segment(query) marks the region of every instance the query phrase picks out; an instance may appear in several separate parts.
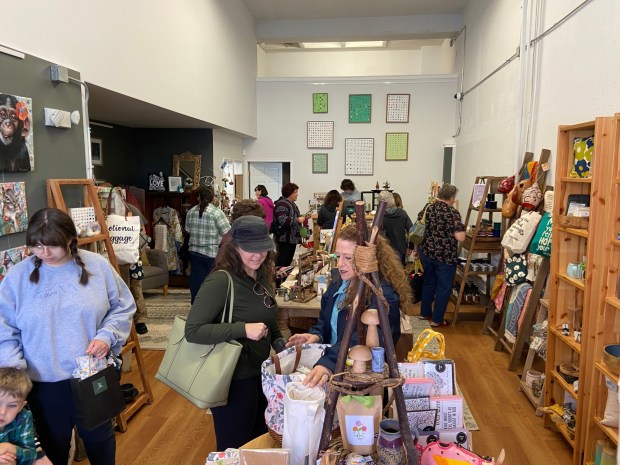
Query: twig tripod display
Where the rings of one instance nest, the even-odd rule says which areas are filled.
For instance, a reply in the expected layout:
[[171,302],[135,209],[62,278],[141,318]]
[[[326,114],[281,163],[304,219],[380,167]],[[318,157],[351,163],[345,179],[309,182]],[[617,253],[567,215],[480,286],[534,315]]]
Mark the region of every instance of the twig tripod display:
[[[337,400],[341,393],[348,393],[345,389],[355,390],[358,395],[379,387],[392,386],[401,434],[406,453],[408,465],[419,465],[419,459],[415,448],[408,421],[402,388],[402,379],[399,373],[394,344],[392,339],[388,317],[389,306],[384,298],[380,282],[376,252],[376,240],[385,211],[386,203],[382,200],[378,206],[371,229],[369,239],[365,218],[365,202],[357,201],[355,207],[356,212],[357,244],[353,258],[353,266],[358,278],[356,293],[342,339],[334,374],[331,379],[326,404],[326,414],[319,446],[319,456],[328,449]],[[375,294],[378,313],[388,369],[382,376],[372,373],[366,373],[367,376],[359,375],[353,376],[344,372],[348,349],[356,323],[357,324],[359,344],[363,344],[364,333],[362,329],[361,314],[365,309],[366,301],[365,296],[367,287]]]

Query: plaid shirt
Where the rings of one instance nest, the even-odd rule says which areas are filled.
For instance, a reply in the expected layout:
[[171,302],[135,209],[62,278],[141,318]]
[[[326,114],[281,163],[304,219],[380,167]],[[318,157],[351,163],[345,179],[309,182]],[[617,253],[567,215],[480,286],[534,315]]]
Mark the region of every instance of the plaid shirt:
[[22,409],[11,423],[5,426],[4,430],[0,431],[0,443],[7,442],[16,446],[16,463],[19,465],[31,465],[37,457],[35,445],[33,420],[31,412],[26,409]]
[[196,205],[188,211],[185,224],[185,230],[190,233],[189,246],[189,251],[196,252],[212,258],[217,255],[219,245],[222,237],[230,228],[230,223],[223,212],[212,204],[208,204],[204,211],[201,219],[199,216],[200,205]]

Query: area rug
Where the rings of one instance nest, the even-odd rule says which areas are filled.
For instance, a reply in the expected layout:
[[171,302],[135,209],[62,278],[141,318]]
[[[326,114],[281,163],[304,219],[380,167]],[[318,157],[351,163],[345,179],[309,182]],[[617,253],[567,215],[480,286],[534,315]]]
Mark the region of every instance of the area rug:
[[[411,331],[413,341],[415,342],[419,334],[425,329],[429,328],[431,324],[426,320],[421,320],[416,316],[411,316],[400,326],[402,331]],[[456,387],[458,395],[463,396],[463,408],[464,426],[471,431],[478,431],[479,427],[474,417],[460,388],[457,383]],[[432,340],[427,347],[427,350],[436,351],[437,349],[437,340]],[[458,366],[456,370],[458,377]]]
[[169,289],[167,294],[164,298],[162,289],[147,290],[143,292],[148,315],[147,325],[149,332],[144,335],[138,335],[141,348],[148,350],[165,350],[168,342],[175,316],[178,315],[188,316],[191,306],[189,289]]

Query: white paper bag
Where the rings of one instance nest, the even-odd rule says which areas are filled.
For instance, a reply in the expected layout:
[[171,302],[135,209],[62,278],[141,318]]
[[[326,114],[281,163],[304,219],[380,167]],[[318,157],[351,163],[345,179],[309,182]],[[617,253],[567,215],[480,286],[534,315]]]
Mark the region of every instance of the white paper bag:
[[137,216],[108,215],[106,221],[110,238],[118,264],[135,264],[139,258],[139,241],[141,225],[140,224],[140,218]]
[[315,464],[325,415],[324,403],[325,399],[325,391],[320,387],[309,388],[298,382],[287,383],[284,404],[284,423],[282,443],[282,448],[291,448],[290,465]]

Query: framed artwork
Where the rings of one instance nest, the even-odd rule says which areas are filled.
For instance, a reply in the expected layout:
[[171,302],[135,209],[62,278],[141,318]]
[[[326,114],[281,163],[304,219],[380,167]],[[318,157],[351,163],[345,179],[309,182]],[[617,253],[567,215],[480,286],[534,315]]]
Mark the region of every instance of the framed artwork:
[[385,161],[406,161],[408,158],[408,132],[399,132],[397,133],[386,133]]
[[317,174],[324,174],[328,173],[328,153],[312,153],[312,173]]
[[334,131],[334,121],[307,121],[307,149],[333,149]]
[[386,115],[386,123],[409,123],[410,94],[387,94]]
[[182,178],[179,176],[169,176],[168,179],[169,191],[172,192],[181,192],[183,191],[182,182]]
[[345,138],[345,175],[373,175],[374,157],[374,138]]
[[18,263],[26,258],[30,255],[30,251],[28,247],[24,245],[2,251],[0,253],[0,281],[2,281],[9,269],[14,265]]
[[102,139],[91,138],[91,160],[92,164],[98,166],[102,166]]
[[328,113],[328,93],[313,93],[313,113]]
[[349,123],[371,123],[371,94],[349,94]]
[[2,132],[0,136],[0,172],[25,172],[34,170],[33,122],[32,99],[28,97],[23,97],[7,93],[0,92],[0,104],[2,108]]
[[10,182],[0,183],[0,212],[3,212],[0,216],[0,236],[26,231],[29,223],[29,219],[26,198],[25,182]]

